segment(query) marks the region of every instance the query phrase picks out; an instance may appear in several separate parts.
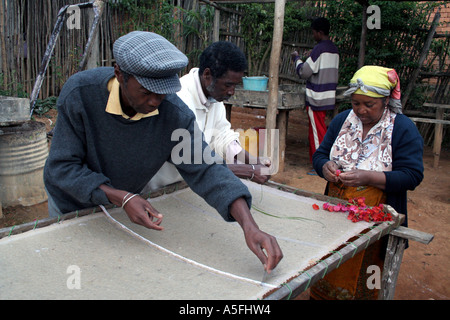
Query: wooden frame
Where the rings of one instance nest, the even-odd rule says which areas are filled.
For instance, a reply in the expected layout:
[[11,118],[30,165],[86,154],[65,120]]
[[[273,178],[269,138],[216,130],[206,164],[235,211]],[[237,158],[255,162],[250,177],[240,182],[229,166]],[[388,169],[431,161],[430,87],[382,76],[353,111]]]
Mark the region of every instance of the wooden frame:
[[444,104],[428,103],[424,103],[423,107],[436,108],[435,119],[422,118],[418,117],[409,117],[414,122],[433,123],[435,128],[433,148],[434,162],[433,164],[434,168],[438,167],[440,155],[443,136],[443,125],[450,125],[450,120],[444,120],[444,110],[450,109],[450,105]]
[[[278,300],[295,297],[309,288],[329,272],[339,267],[344,262],[350,259],[357,253],[363,250],[383,236],[389,235],[388,243],[379,294],[379,300],[391,300],[394,298],[395,290],[405,247],[408,240],[417,241],[424,244],[428,244],[434,239],[434,235],[400,226],[404,219],[404,215],[399,214],[395,223],[389,222],[384,222],[369,230],[354,241],[348,243],[343,247],[305,271],[293,278],[285,285],[265,297],[266,300]],[[322,201],[326,196],[297,189],[292,187],[270,182],[272,186],[306,196],[315,198]],[[388,208],[389,211],[395,214],[395,210]]]
[[[309,288],[326,274],[331,271],[338,268],[342,263],[350,259],[357,253],[363,250],[383,236],[389,235],[389,239],[384,269],[382,276],[382,285],[379,297],[382,299],[392,299],[394,296],[396,283],[406,242],[408,240],[418,241],[427,245],[433,239],[433,235],[410,229],[398,226],[403,222],[404,216],[398,214],[390,207],[386,206],[387,210],[397,217],[394,222],[386,222],[370,227],[338,248],[310,267],[289,279],[282,285],[269,291],[264,295],[263,299],[268,300],[293,298]],[[15,227],[2,229],[0,231],[0,239],[8,236],[12,234],[16,234],[47,226],[58,222],[60,218],[49,218],[39,221],[32,222]],[[331,203],[339,203],[341,199],[331,198],[324,195],[310,192],[283,185],[269,181],[268,186],[287,192],[323,201],[327,201]],[[181,182],[167,187],[151,194],[151,198],[171,193],[187,187],[185,183]],[[72,219],[100,211],[97,207],[84,210],[76,211],[63,216],[60,220]]]

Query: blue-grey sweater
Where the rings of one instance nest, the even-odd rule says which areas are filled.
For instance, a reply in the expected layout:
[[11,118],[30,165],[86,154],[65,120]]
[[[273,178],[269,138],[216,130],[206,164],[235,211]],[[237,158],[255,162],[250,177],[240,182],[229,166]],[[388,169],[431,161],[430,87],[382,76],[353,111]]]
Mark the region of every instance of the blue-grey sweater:
[[[402,114],[397,114],[394,125],[392,136],[392,150],[393,162],[392,171],[385,171],[386,183],[385,190],[387,197],[387,204],[391,205],[398,213],[407,214],[407,190],[414,190],[421,182],[423,178],[423,139],[413,122],[406,116]],[[329,154],[332,146],[346,118],[351,110],[346,110],[337,115],[330,124],[324,139],[313,156],[313,166],[319,176],[323,177],[322,167],[326,162],[330,160]]]
[[[115,75],[112,67],[102,67],[77,73],[70,78],[63,87],[57,103],[58,115],[49,155],[44,170],[44,180],[47,190],[60,210],[64,213],[110,203],[105,194],[98,186],[105,184],[121,190],[136,193],[140,192],[165,161],[171,161],[171,150],[181,142],[186,143],[186,135],[172,142],[172,132],[178,128],[189,130],[188,144],[192,148],[184,148],[183,152],[192,152],[200,147],[204,154],[214,154],[202,138],[196,141],[193,132],[196,125],[195,116],[176,94],[167,95],[159,107],[159,114],[136,121],[126,119],[121,116],[108,113],[105,110],[109,94],[107,83]],[[244,197],[250,208],[251,196],[246,186],[223,164],[208,164],[202,161],[198,164],[182,163],[177,165],[178,170],[191,189],[203,198],[222,215],[225,220],[233,220],[229,213],[229,205],[239,197]],[[192,153],[189,158],[193,163],[194,158]]]

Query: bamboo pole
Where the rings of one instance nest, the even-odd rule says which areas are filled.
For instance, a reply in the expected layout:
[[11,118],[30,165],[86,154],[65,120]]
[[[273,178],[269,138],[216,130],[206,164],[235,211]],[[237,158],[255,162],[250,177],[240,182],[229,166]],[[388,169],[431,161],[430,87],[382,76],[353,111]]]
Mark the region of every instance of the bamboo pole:
[[438,10],[435,15],[426,40],[421,52],[417,67],[414,71],[410,79],[402,99],[402,107],[405,108],[410,94],[412,90],[415,85],[415,83],[420,71],[420,69],[428,54],[429,49],[438,25],[440,18],[440,10]]
[[365,0],[362,4],[362,26],[360,41],[360,45],[358,59],[358,69],[359,69],[364,66],[365,58],[366,41],[367,35],[367,12],[368,4]]
[[60,9],[58,14],[58,18],[53,31],[49,42],[43,59],[41,65],[38,76],[31,95],[30,100],[30,118],[33,113],[36,101],[40,91],[42,83],[44,79],[44,75],[46,71],[52,54],[56,43],[56,41],[62,27],[64,20],[64,16],[66,12],[69,5],[67,5]]
[[[270,153],[274,149],[271,145],[272,137],[274,133],[272,129],[276,129],[276,121],[278,101],[279,71],[279,67],[281,48],[283,36],[284,18],[285,5],[286,1],[284,0],[276,0],[275,5],[274,24],[274,28],[270,61],[269,72],[269,85],[268,104],[266,114],[266,126],[268,137],[268,149]],[[279,157],[280,161],[279,168],[280,172],[284,170],[284,150],[279,150],[280,154]],[[273,154],[268,155],[273,157]]]
[[[80,71],[85,69],[88,62],[87,60],[90,53],[92,49],[94,43],[96,44],[98,50],[98,25],[104,10],[104,4],[103,0],[95,0],[93,4],[92,3],[94,13],[94,17],[90,31],[88,41],[85,48],[78,70]],[[98,57],[97,58],[99,61]]]
[[215,8],[214,11],[214,18],[213,37],[213,41],[216,42],[220,40],[220,10],[219,10]]
[[[30,52],[31,52],[30,48],[31,44],[30,45],[31,29],[31,24],[27,24],[26,29],[26,50],[26,64],[25,69],[26,67],[26,72],[24,80],[25,80],[26,84],[25,88],[27,92],[31,92],[32,89],[31,84],[32,71],[31,68],[31,62],[32,60]],[[28,17],[29,13],[29,4],[25,7],[24,11]]]
[[[4,0],[0,0],[0,36],[1,58],[1,66],[3,70],[3,88],[7,90],[8,80],[8,65],[7,60],[6,43],[4,35],[5,33],[4,20],[6,16],[5,13],[5,7]],[[2,71],[1,68],[0,71]]]

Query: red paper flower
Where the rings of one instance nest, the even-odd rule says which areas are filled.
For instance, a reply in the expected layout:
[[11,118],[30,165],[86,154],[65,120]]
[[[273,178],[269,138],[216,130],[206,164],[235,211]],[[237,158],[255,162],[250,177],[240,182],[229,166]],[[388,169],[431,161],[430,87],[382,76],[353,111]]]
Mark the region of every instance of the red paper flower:
[[[364,221],[368,222],[372,222],[392,221],[392,215],[389,213],[383,211],[383,204],[371,207],[366,205],[364,196],[357,198],[349,199],[346,205],[340,203],[336,205],[333,205],[329,203],[324,203],[322,207],[325,210],[331,212],[348,212],[347,218],[353,222]],[[318,205],[314,204],[313,207],[316,210],[320,209]]]

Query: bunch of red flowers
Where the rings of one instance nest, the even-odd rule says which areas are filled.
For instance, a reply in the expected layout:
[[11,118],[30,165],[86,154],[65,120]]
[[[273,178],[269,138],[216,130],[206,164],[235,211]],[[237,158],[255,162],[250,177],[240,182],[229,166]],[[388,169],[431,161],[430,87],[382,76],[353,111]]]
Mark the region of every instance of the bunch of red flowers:
[[[392,214],[383,211],[383,204],[378,204],[380,205],[370,207],[365,204],[365,197],[351,198],[346,204],[341,204],[333,205],[329,203],[323,203],[323,209],[332,212],[348,212],[348,216],[347,218],[353,222],[363,221],[370,222],[375,222],[392,221]],[[319,209],[319,205],[315,204],[312,206],[315,210]]]

